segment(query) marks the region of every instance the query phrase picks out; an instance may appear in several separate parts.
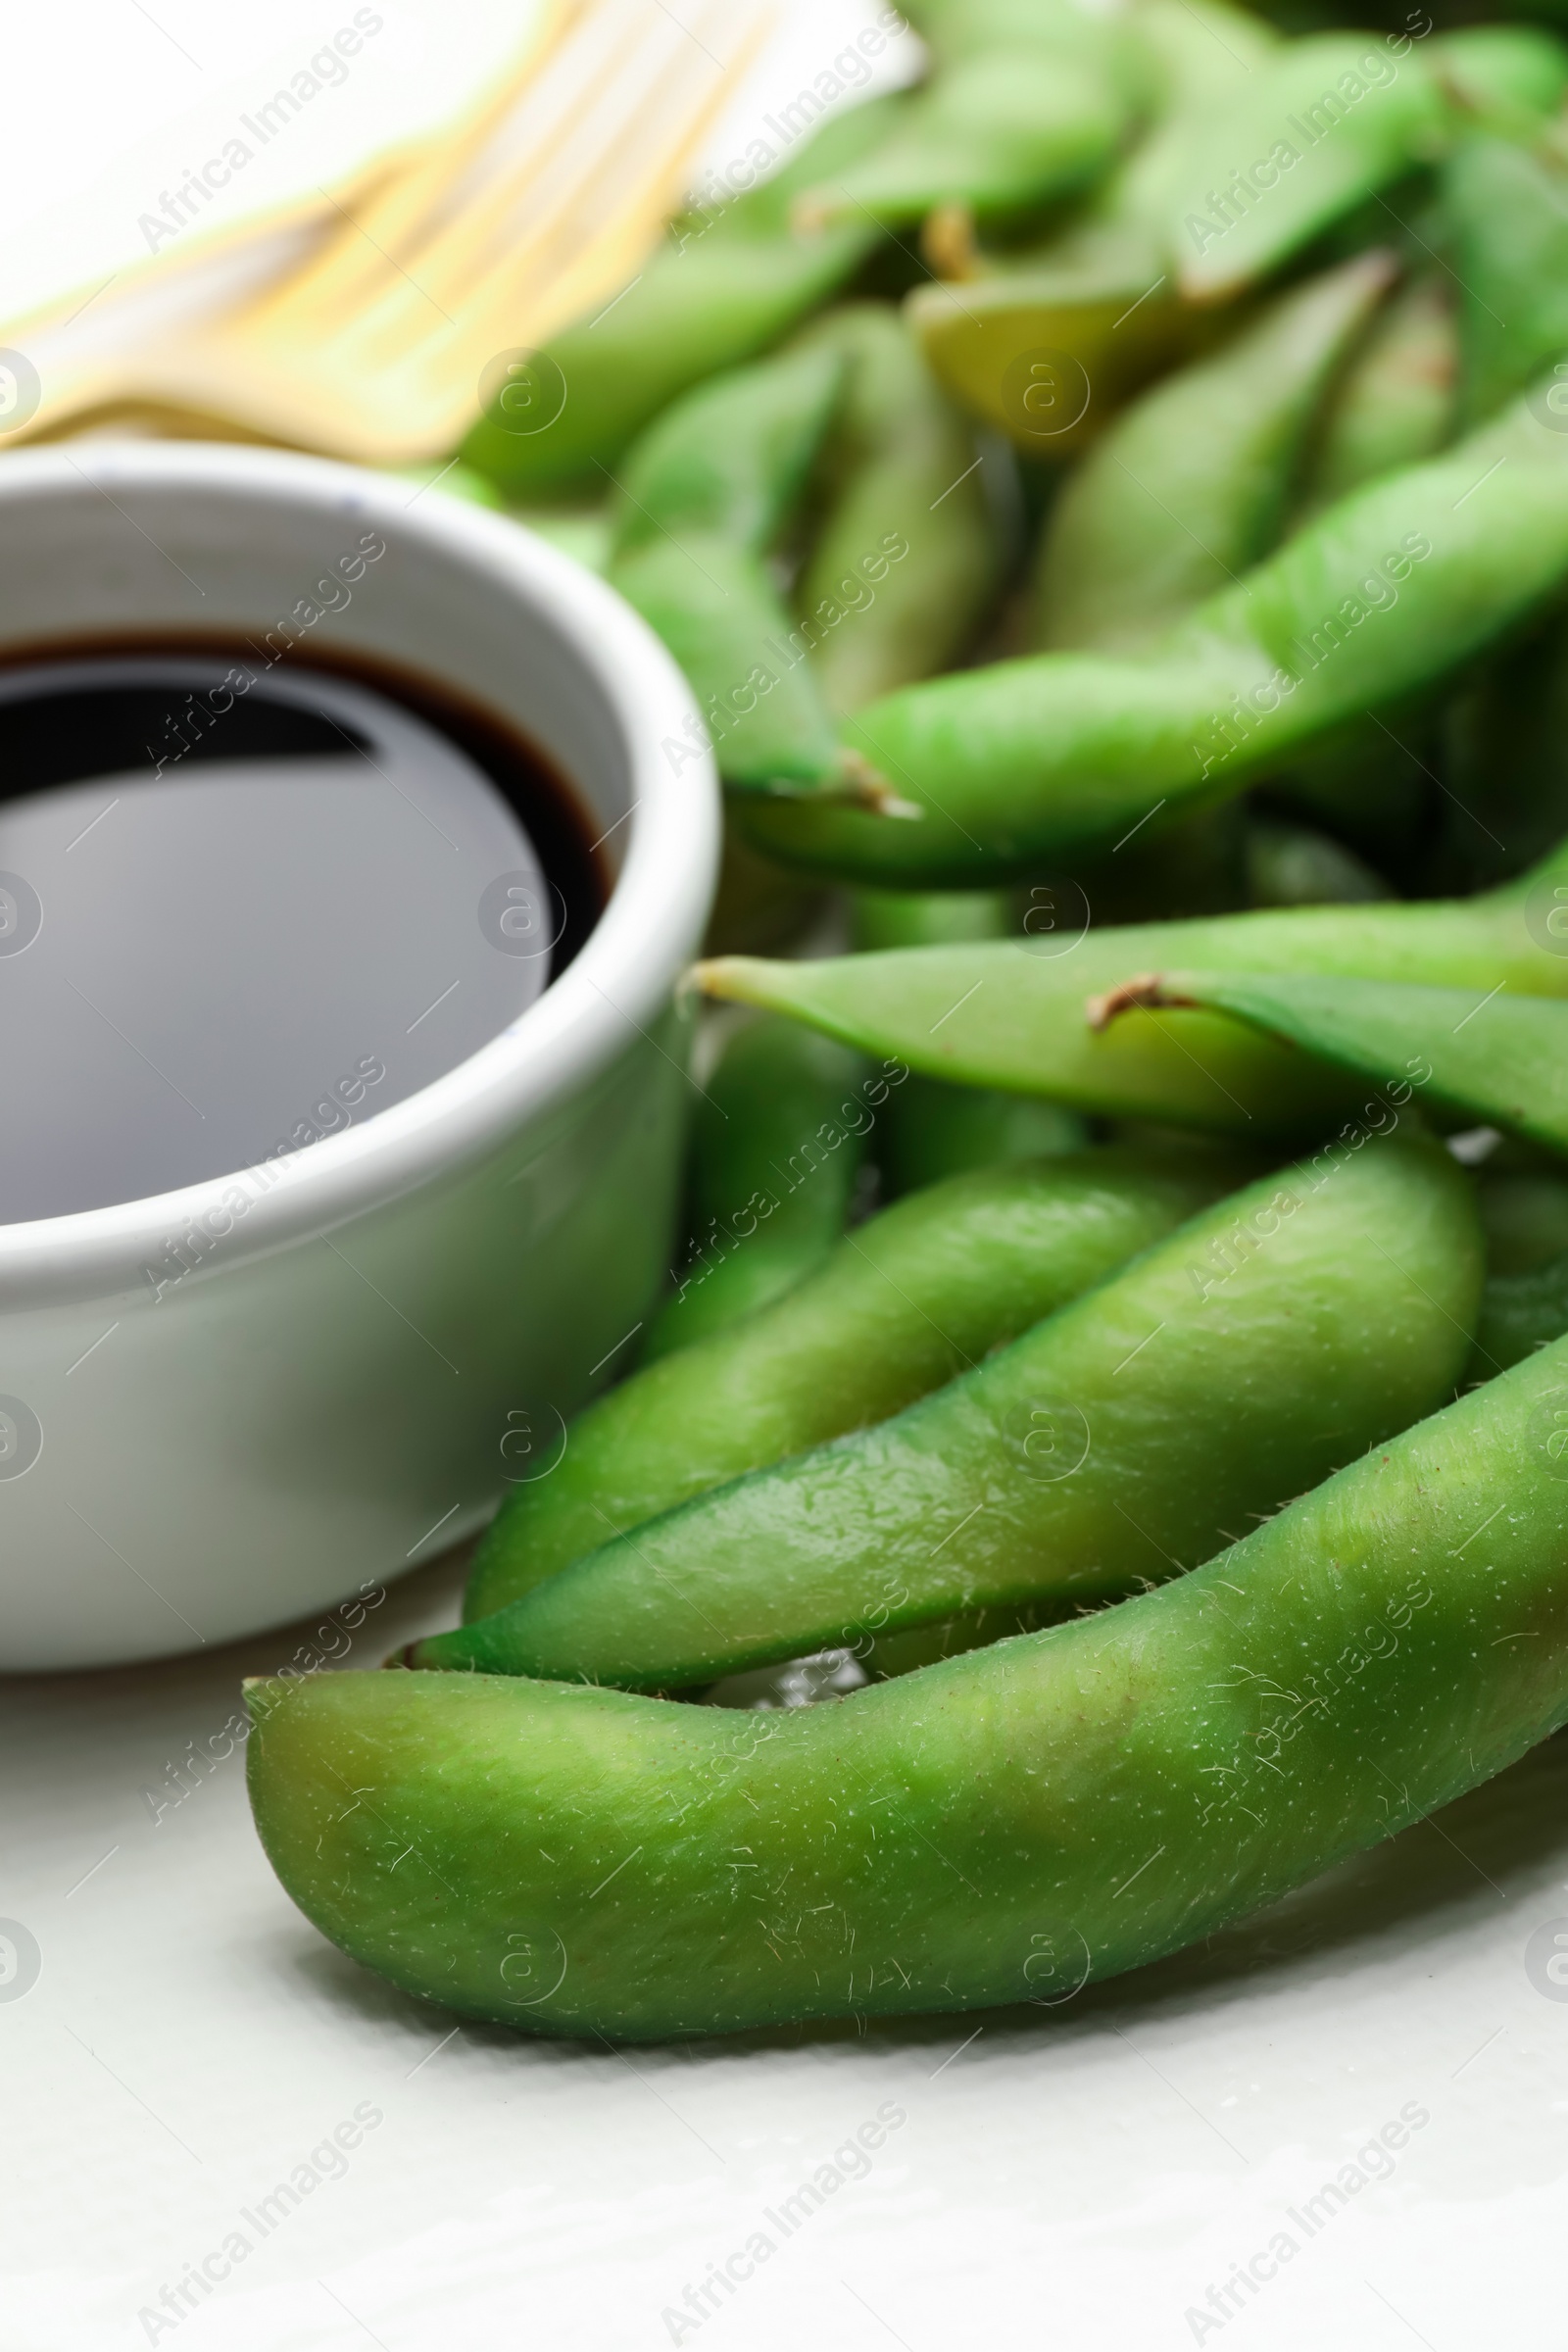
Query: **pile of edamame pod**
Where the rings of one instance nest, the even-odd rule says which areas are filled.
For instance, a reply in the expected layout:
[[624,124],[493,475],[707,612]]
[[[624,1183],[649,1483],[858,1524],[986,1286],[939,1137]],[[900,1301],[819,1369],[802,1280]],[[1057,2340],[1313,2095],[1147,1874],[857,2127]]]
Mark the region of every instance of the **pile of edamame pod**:
[[1568,48],[1539,25],[1398,24],[1294,32],[1215,0],[921,0],[922,82],[851,107],[819,81],[781,170],[742,195],[702,201],[618,301],[558,337],[536,369],[564,398],[478,423],[464,450],[469,486],[597,562],[676,654],[694,693],[673,767],[716,752],[730,840],[713,942],[678,1019],[706,994],[685,1250],[631,1374],[577,1412],[552,1474],[517,1486],[476,1550],[463,1622],[376,1671],[254,1685],[253,1804],[283,1885],[327,1936],[404,1988],[528,2031],[635,2038],[1073,1996],[1242,1916],[1501,1770],[1568,1717]]

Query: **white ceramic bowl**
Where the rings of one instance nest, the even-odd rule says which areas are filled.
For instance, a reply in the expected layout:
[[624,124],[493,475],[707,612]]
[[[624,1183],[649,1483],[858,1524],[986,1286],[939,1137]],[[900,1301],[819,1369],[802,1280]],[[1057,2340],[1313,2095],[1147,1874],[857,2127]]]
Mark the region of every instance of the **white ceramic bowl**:
[[[0,658],[135,635],[263,637],[367,531],[387,549],[314,632],[312,651],[400,665],[520,727],[576,788],[614,872],[606,913],[564,973],[498,1037],[423,1090],[282,1161],[121,1205],[0,1227],[0,1670],[35,1670],[120,1662],[220,1642],[309,1612],[394,1575],[480,1525],[511,1480],[549,1474],[563,1447],[564,1419],[626,1359],[615,1353],[654,1297],[669,1244],[688,1088],[672,983],[698,943],[716,869],[719,802],[710,762],[663,754],[694,710],[689,688],[650,631],[602,582],[510,522],[400,480],[296,456],[209,445],[105,443],[0,459]],[[161,1291],[146,1271],[194,1229],[193,1273]]]

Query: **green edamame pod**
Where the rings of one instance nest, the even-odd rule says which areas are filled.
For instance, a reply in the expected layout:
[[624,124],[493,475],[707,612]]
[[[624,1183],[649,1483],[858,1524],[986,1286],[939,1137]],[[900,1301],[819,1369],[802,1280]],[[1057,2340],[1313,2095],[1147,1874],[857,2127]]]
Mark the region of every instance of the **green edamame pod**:
[[1148,173],[1151,150],[1185,114],[1213,104],[1217,95],[1244,87],[1257,68],[1280,51],[1280,33],[1250,8],[1231,6],[1228,0],[1138,0],[1129,18],[1129,31],[1150,53],[1156,70],[1158,88],[1154,129],[1123,170]]
[[1149,49],[1158,88],[1149,132],[1095,194],[1079,219],[1052,243],[1058,256],[1094,254],[1106,233],[1137,234],[1157,266],[1169,260],[1164,237],[1172,204],[1189,176],[1194,136],[1215,112],[1235,102],[1277,63],[1285,48],[1278,31],[1248,9],[1232,7],[1223,0],[1145,0],[1133,11],[1129,29]]
[[1106,1150],[1057,1161],[972,1170],[869,1218],[806,1280],[747,1320],[637,1373],[576,1418],[555,1474],[516,1491],[480,1544],[464,1611],[467,1619],[490,1615],[619,1531],[633,1528],[713,1487],[899,1411],[1102,1279],[1228,1187],[1233,1171],[1220,1164],[1165,1167],[1149,1157]]
[[1478,135],[1460,143],[1445,173],[1445,209],[1450,222],[1454,268],[1460,290],[1461,399],[1466,417],[1475,423],[1489,416],[1555,362],[1568,356],[1568,168],[1558,142],[1544,138],[1530,148],[1506,139]]
[[[1405,243],[1417,246],[1416,272],[1393,294],[1345,372],[1314,436],[1292,528],[1384,475],[1433,456],[1449,443],[1459,424],[1459,333],[1452,273],[1418,268],[1428,249],[1424,238],[1406,224]],[[1430,714],[1400,708],[1351,725],[1342,744],[1309,753],[1296,765],[1292,783],[1309,812],[1330,814],[1361,846],[1384,850],[1391,840],[1401,844],[1417,830],[1405,811],[1431,782],[1431,752],[1424,763],[1409,742]]]
[[874,1427],[714,1491],[583,1558],[496,1616],[412,1645],[410,1665],[669,1689],[982,1606],[1102,1599],[1194,1566],[1260,1516],[1444,1400],[1467,1359],[1484,1277],[1480,1228],[1467,1177],[1436,1145],[1396,1139],[1273,1175],[1200,1213],[1106,1282],[943,1390]]
[[643,1351],[645,1361],[691,1344],[758,1310],[816,1268],[840,1239],[851,1211],[869,1117],[859,1097],[867,1071],[858,1055],[819,1036],[808,1047],[799,1028],[766,1018],[748,1025],[731,1038],[708,1083],[693,1125],[690,1181],[690,1254],[673,1296],[654,1318]]
[[607,576],[661,636],[694,687],[725,781],[763,787],[786,781],[807,786],[831,779],[835,755],[832,725],[809,666],[787,647],[792,622],[765,557],[801,496],[841,391],[844,364],[835,353],[813,350],[757,364],[701,387],[669,408],[631,452],[613,511],[614,531]]
[[[868,1682],[888,1680],[1018,1635],[1036,1632],[1081,1613],[1076,1608],[1063,1604],[1043,1603],[973,1609],[896,1632],[868,1637],[852,1654]],[[710,1690],[704,1695],[711,1703],[720,1703]]]
[[1434,275],[1416,277],[1396,292],[1333,398],[1311,464],[1303,504],[1308,513],[1330,505],[1396,467],[1421,462],[1444,446],[1453,429],[1458,367],[1458,337],[1453,306],[1445,283]]
[[899,314],[869,303],[831,314],[802,341],[802,347],[839,352],[847,364],[846,384],[825,457],[830,477],[827,509],[801,574],[794,600],[814,674],[829,710],[841,717],[904,684],[950,668],[967,653],[997,592],[1003,565],[1002,532],[970,426],[935,383]]
[[[1075,1151],[1090,1140],[1082,1121],[1058,1104],[993,1089],[954,1085],[912,1072],[887,1104],[872,1152],[885,1185],[894,1198],[975,1167]],[[1006,937],[1015,931],[1014,908],[1005,893],[906,894],[861,891],[853,897],[855,945],[861,952]],[[1039,892],[1023,917],[1038,927],[1055,921],[1054,902],[1045,908]]]
[[788,353],[707,382],[666,413],[638,443],[627,466],[624,486],[613,510],[615,563],[658,542],[669,531],[686,531],[760,556],[772,546],[797,505],[841,392],[844,370],[839,355],[821,351]]
[[1394,257],[1374,251],[1282,295],[1218,352],[1166,378],[1124,410],[1066,483],[1049,517],[1034,584],[1032,645],[1123,650],[1140,647],[1258,562],[1277,541],[1305,436],[1332,373],[1392,281]]
[[1128,1009],[1107,1032],[1091,1032],[1083,1017],[1084,1000],[1137,973],[1185,968],[1361,975],[1546,996],[1568,994],[1568,852],[1567,843],[1521,882],[1475,900],[1299,908],[1054,934],[1034,939],[785,963],[737,956],[698,967],[707,993],[789,1014],[867,1053],[967,1084],[1043,1095],[1086,1110],[1251,1135],[1298,1133],[1348,1114],[1360,1093],[1303,1054],[1210,1011]]
[[1225,104],[1193,125],[1189,153],[1165,223],[1181,293],[1195,302],[1222,299],[1264,277],[1329,223],[1437,152],[1448,128],[1450,106],[1409,36],[1331,31],[1287,44]]
[[770,181],[755,184],[772,158],[753,151],[730,171],[731,185],[716,182],[695,208],[672,222],[668,238],[623,294],[549,340],[534,361],[543,413],[560,402],[554,420],[538,431],[519,435],[493,413],[473,426],[462,448],[466,462],[521,499],[577,489],[599,494],[625,450],[669,402],[710,376],[740,365],[770,346],[852,276],[879,241],[876,227],[862,214],[809,234],[790,229],[791,205],[807,181],[846,166],[889,133],[905,101],[891,97],[838,113]]
[[1568,1256],[1567,1252],[1526,1273],[1491,1276],[1485,1287],[1474,1348],[1466,1377],[1471,1381],[1489,1380],[1568,1335]]
[[[1200,358],[1134,401],[1097,440],[1051,509],[1042,537],[1025,638],[1031,646],[1134,651],[1258,560],[1278,536],[1287,493],[1313,410],[1347,341],[1387,286],[1391,258],[1361,255],[1316,284],[1291,293],[1211,358]],[[1196,912],[1234,906],[1244,894],[1241,827],[1229,809],[1200,809],[1099,858],[1086,880],[1097,905],[1115,920],[1137,919],[1177,903]]]
[[1342,1471],[1191,1576],[1127,1604],[858,1693],[845,1703],[760,1718],[593,1690],[464,1675],[338,1674],[251,1685],[250,1793],[266,1850],[291,1897],[329,1938],[411,1992],[528,2032],[658,2038],[817,2017],[1070,2000],[1086,1982],[1140,1965],[1211,1934],[1495,1775],[1568,1719],[1568,1486],[1561,1475],[1568,1348],[1555,1347],[1493,1381]]
[[1118,225],[1041,257],[1035,266],[971,280],[954,288],[940,283],[920,287],[906,300],[906,316],[935,376],[971,416],[1002,432],[1025,455],[1040,462],[1061,462],[1077,456],[1123,401],[1167,365],[1181,345],[1185,324],[1155,239],[1136,225]]
[[746,822],[760,844],[782,858],[883,884],[996,882],[1051,857],[1110,844],[1158,811],[1166,823],[1191,806],[1221,799],[1337,728],[1441,678],[1544,601],[1568,572],[1568,436],[1543,423],[1535,394],[1439,458],[1382,478],[1318,516],[1236,585],[1200,607],[1140,659],[1070,653],[1041,655],[907,688],[861,712],[843,729],[860,775],[896,777],[901,803],[922,808],[920,822],[890,821],[847,808],[782,803],[749,808]]
[[934,56],[932,76],[889,136],[868,155],[802,193],[794,217],[806,227],[862,213],[893,228],[915,224],[939,207],[956,207],[983,220],[1029,211],[1081,186],[1110,166],[1150,94],[1134,50],[1117,24],[1061,0],[966,0],[962,6],[929,7],[914,12]]
[[1142,976],[1093,1002],[1089,1018],[1102,1028],[1131,1004],[1152,1008],[1180,1005],[1222,1011],[1355,1075],[1397,1088],[1419,1085],[1424,1102],[1472,1122],[1492,1124],[1555,1151],[1568,1153],[1568,1004],[1536,997],[1479,996],[1472,990],[1316,975],[1169,972]]
[[1130,30],[1150,49],[1161,87],[1156,127],[1098,191],[1082,219],[1022,264],[1014,259],[956,289],[933,284],[910,296],[907,315],[936,375],[969,411],[1002,431],[1036,460],[1060,461],[1090,441],[1123,399],[1168,362],[1192,325],[1172,284],[1163,234],[1172,186],[1184,168],[1191,123],[1223,93],[1244,86],[1280,47],[1278,35],[1250,14],[1207,0],[1148,0],[1132,17]]
[[1568,50],[1553,32],[1540,24],[1474,24],[1441,35],[1431,50],[1432,66],[1465,116],[1518,138],[1536,136],[1568,97]]

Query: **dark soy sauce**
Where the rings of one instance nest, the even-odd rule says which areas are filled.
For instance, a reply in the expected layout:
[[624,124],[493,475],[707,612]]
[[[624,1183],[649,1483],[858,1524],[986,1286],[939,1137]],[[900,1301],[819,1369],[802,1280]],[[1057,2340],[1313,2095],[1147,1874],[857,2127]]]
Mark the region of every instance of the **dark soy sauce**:
[[52,649],[0,666],[0,1222],[24,1222],[135,1200],[291,1154],[391,1106],[457,1066],[514,1023],[577,953],[604,907],[605,890],[586,825],[569,790],[533,748],[490,715],[369,662],[266,664],[247,645],[163,643]]

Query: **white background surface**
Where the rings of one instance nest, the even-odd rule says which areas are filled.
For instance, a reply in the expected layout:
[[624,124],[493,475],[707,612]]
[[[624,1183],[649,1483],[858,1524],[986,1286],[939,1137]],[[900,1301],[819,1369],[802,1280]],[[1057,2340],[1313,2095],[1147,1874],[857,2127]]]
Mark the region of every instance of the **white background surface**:
[[[237,1753],[176,1794],[170,1768],[222,1733],[244,1673],[277,1667],[313,1638],[310,1628],[149,1670],[0,1686],[0,1914],[25,1922],[43,1954],[37,1984],[0,2008],[0,2352],[92,2352],[176,2341],[181,2351],[631,2352],[679,2340],[710,2352],[1154,2352],[1195,2342],[1283,2352],[1562,2346],[1568,2003],[1544,1996],[1523,1965],[1531,1931],[1568,1913],[1568,1745],[1557,1743],[1477,1795],[1226,1939],[1060,2008],[631,2051],[508,2038],[398,1995],[325,1945],[282,1897],[252,1835]],[[141,250],[135,216],[225,124],[353,14],[286,0],[256,12],[182,0],[74,0],[69,11],[9,11],[0,97],[8,195],[0,317],[128,265]],[[518,12],[486,0],[385,0],[385,29],[272,158],[297,190],[458,106],[515,43]],[[888,2100],[906,2112],[866,2176],[839,2189],[718,2312],[681,2331],[662,2317]],[[382,2114],[361,2147],[177,2327],[138,2318],[362,2104]],[[367,1621],[345,1662],[355,1666],[454,1614],[458,1573],[449,1562],[404,1582]],[[1309,2237],[1293,2214],[1406,2106],[1428,2113],[1396,2164]],[[1285,2230],[1299,2249],[1243,2309],[1204,2328],[1206,2292]],[[858,16],[797,8],[776,76],[792,89]],[[771,95],[765,76],[711,142],[721,158]],[[252,176],[247,205],[289,192]]]

